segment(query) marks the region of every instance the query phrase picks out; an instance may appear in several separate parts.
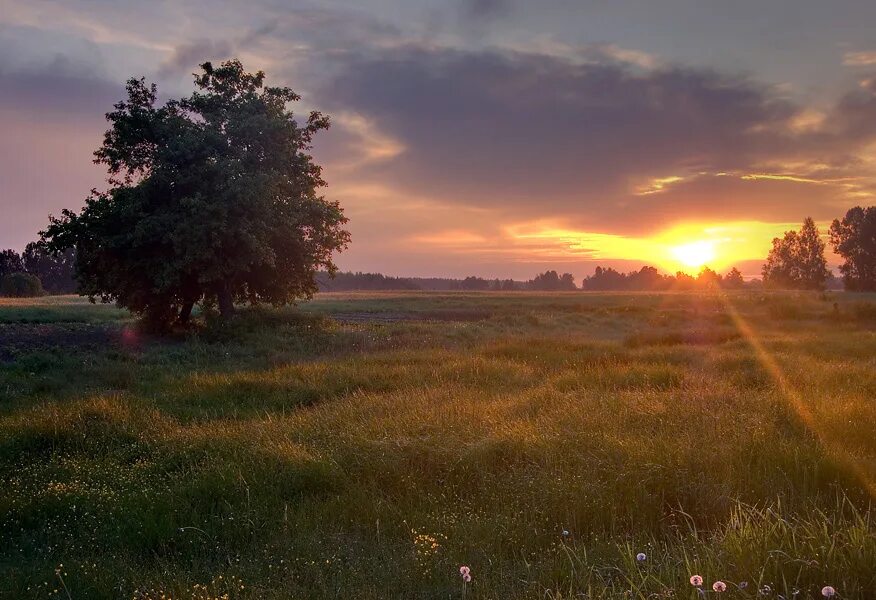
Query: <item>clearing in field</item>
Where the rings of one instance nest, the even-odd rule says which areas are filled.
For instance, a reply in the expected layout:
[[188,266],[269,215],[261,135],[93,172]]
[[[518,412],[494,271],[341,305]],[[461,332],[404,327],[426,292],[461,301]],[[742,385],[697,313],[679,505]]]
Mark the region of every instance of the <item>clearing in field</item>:
[[[738,598],[817,598],[828,584],[843,598],[876,598],[876,435],[876,305],[872,296],[741,293],[689,294],[325,294],[295,310],[249,310],[233,322],[167,341],[139,335],[126,312],[72,298],[0,302],[0,596],[7,598],[567,598],[696,598],[691,576],[702,576],[702,594]],[[459,567],[469,567],[471,582],[464,582]]]

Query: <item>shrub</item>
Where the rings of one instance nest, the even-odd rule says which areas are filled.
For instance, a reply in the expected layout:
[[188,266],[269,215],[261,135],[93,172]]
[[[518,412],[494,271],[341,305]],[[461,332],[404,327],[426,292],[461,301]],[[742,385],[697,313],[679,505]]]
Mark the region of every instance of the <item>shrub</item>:
[[40,281],[37,277],[23,272],[16,272],[5,275],[0,282],[0,295],[11,297],[32,297],[44,295],[44,291]]

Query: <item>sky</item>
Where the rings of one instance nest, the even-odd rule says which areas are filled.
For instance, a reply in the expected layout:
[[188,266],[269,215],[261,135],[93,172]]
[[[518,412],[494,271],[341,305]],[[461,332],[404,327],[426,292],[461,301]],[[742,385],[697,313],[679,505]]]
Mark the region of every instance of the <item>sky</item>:
[[324,167],[325,195],[345,207],[353,242],[336,260],[340,268],[407,276],[476,276],[525,279],[547,269],[572,272],[579,281],[599,264],[629,271],[648,263],[666,271],[695,271],[704,263],[722,272],[734,266],[755,277],[774,237],[811,215],[823,230],[854,205],[872,205],[876,186],[876,3],[869,0],[544,0],[377,0],[249,1],[0,0],[0,246],[21,249],[61,208],[80,208],[92,188],[105,188],[105,173],[90,161],[106,127],[104,115],[123,96],[124,81],[135,75],[156,83],[163,98],[187,94],[198,63],[238,57],[249,71],[265,70],[269,84],[290,86],[303,97],[295,112],[317,109],[332,115],[332,128],[315,139],[314,156]]

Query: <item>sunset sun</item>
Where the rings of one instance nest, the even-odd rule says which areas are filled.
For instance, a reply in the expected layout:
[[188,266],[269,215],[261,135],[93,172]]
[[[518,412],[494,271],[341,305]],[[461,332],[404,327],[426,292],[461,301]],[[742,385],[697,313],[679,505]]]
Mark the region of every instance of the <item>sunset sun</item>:
[[676,246],[671,249],[672,255],[682,264],[687,267],[696,268],[702,267],[712,261],[716,258],[715,243],[707,240],[700,240]]

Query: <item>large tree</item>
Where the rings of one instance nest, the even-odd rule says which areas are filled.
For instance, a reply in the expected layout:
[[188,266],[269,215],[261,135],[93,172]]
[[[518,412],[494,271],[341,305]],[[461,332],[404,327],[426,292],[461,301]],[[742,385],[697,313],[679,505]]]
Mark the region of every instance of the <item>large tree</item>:
[[300,99],[290,88],[264,86],[264,72],[247,73],[239,61],[227,61],[217,68],[206,62],[195,77],[196,92],[156,107],[157,89],[140,78],[127,81],[127,98],[106,115],[111,125],[94,162],[108,166],[110,187],[106,192],[93,192],[80,214],[67,210],[43,234],[53,252],[76,247],[76,275],[83,293],[103,301],[115,301],[159,325],[188,320],[194,303],[215,301],[224,317],[233,314],[235,302],[285,304],[317,292],[316,270],[337,271],[331,256],[350,241],[341,207],[317,194],[325,183],[309,152],[314,134],[329,127],[328,117],[313,111],[301,126],[287,105]]
[[856,291],[876,291],[876,205],[865,208],[857,207],[850,209],[842,220],[834,220],[830,229],[830,240],[833,250],[846,261],[838,268],[843,276],[843,282],[846,289]]
[[817,290],[824,289],[825,283],[830,275],[824,254],[825,245],[813,220],[807,216],[799,232],[791,230],[785,233],[783,238],[773,238],[773,246],[762,269],[764,284],[772,287]]

